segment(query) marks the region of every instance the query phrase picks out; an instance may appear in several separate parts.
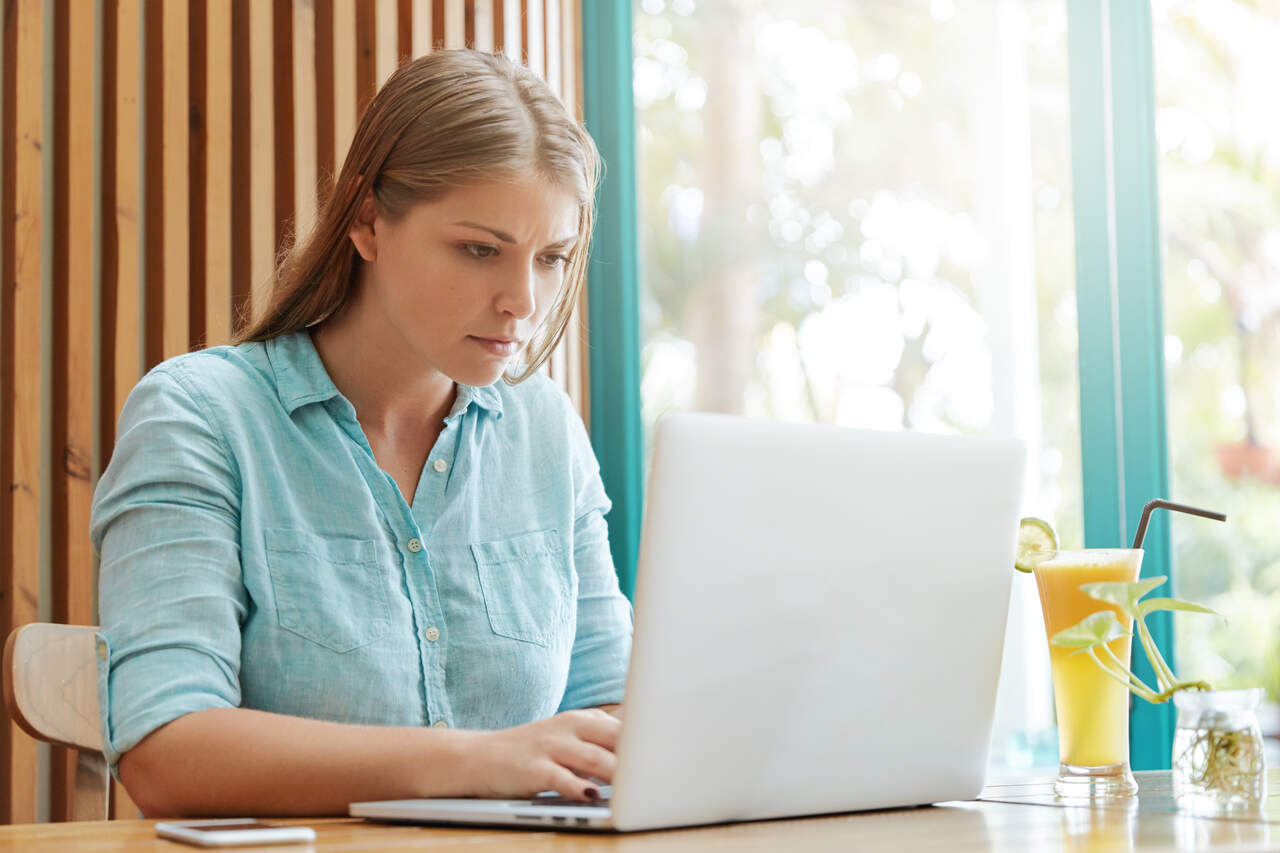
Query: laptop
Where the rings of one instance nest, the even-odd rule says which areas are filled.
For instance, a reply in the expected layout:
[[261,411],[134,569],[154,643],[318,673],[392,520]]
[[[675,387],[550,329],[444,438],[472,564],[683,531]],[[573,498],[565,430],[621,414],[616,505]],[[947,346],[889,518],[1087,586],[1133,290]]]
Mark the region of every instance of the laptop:
[[720,415],[681,413],[664,416],[656,430],[637,572],[634,636],[614,778],[597,804],[576,803],[549,793],[523,800],[431,799],[352,803],[349,814],[377,820],[622,832],[911,806],[978,797],[984,783],[1012,576],[1025,450],[1018,440],[887,432],[763,421]]

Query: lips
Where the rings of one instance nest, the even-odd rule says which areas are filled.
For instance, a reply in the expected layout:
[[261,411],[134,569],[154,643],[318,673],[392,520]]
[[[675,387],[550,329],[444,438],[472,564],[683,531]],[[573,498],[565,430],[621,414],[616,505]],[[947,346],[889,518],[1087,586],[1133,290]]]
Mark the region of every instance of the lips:
[[475,336],[469,337],[493,355],[504,357],[514,356],[520,345],[520,340],[502,337],[496,338],[487,338]]

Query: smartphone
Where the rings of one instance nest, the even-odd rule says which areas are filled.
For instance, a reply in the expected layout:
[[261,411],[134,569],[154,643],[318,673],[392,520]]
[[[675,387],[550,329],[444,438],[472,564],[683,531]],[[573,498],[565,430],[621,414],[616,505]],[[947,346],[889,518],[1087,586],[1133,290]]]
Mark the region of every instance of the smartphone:
[[159,822],[154,825],[158,836],[204,847],[212,847],[299,842],[313,842],[316,838],[315,831],[309,827],[277,825],[265,823],[252,819],[238,818],[175,822]]

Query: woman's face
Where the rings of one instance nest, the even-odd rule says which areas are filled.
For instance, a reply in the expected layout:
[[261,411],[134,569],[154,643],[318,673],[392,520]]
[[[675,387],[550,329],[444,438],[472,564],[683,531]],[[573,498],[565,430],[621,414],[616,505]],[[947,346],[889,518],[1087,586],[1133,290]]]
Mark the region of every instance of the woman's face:
[[536,179],[476,183],[455,189],[441,199],[417,204],[395,223],[375,215],[371,233],[355,227],[351,236],[366,263],[358,296],[379,318],[377,325],[399,340],[385,341],[453,380],[478,387],[499,380],[511,360],[525,347],[554,302],[564,280],[570,254],[578,249],[578,203],[570,190]]

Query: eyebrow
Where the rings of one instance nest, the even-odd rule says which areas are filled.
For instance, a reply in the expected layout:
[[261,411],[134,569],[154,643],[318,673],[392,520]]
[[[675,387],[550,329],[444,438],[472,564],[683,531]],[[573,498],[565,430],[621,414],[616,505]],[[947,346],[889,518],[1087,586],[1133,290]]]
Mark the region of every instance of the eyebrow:
[[[458,221],[451,224],[474,228],[486,231],[502,242],[513,244],[517,242],[514,237],[507,233],[482,224],[470,221]],[[575,234],[550,244],[545,248],[557,248],[569,246],[577,241],[578,235]]]

